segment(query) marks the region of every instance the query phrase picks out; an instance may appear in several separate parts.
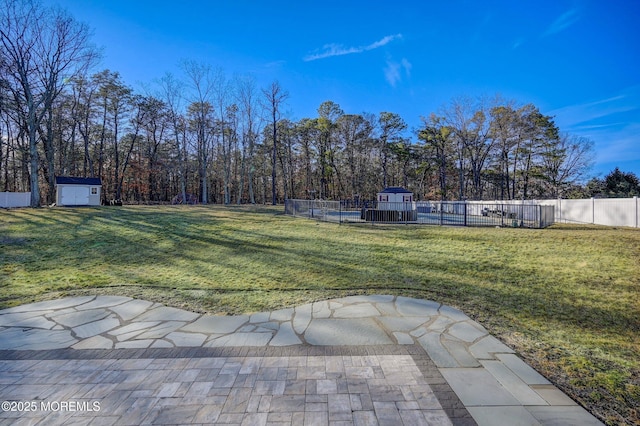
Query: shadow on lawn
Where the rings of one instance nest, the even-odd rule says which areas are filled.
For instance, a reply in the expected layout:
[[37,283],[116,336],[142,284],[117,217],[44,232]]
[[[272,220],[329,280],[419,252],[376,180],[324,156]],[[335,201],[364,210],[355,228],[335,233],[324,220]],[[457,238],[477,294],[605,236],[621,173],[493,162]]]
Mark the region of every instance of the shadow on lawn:
[[[18,261],[26,260],[30,250],[41,251],[57,246],[61,257],[71,262],[77,257],[88,263],[114,265],[107,273],[117,282],[136,281],[150,283],[154,282],[153,269],[158,266],[180,268],[187,264],[190,281],[199,282],[198,288],[241,291],[277,289],[394,290],[426,290],[456,298],[459,304],[480,303],[495,312],[511,312],[517,317],[543,322],[554,319],[594,331],[612,328],[620,333],[639,332],[640,316],[632,304],[625,306],[602,303],[601,291],[585,291],[577,298],[570,288],[558,287],[544,274],[509,263],[502,257],[485,256],[481,262],[439,251],[436,233],[423,232],[420,237],[426,246],[423,257],[410,253],[411,247],[394,250],[379,238],[380,229],[355,229],[358,242],[350,243],[325,233],[325,229],[313,230],[313,222],[298,225],[311,228],[310,232],[304,233],[282,229],[280,233],[261,231],[258,220],[264,220],[263,213],[256,215],[255,227],[234,227],[227,214],[221,219],[217,209],[197,207],[171,209],[102,207],[78,209],[56,209],[45,215],[38,211],[22,210],[14,215],[14,220],[23,220],[31,228],[44,227],[41,232],[21,243]],[[484,244],[487,238],[472,232],[458,232],[449,235],[449,239],[463,246]],[[415,235],[414,229],[400,229],[398,238]],[[470,271],[485,274],[489,279],[483,280],[465,275]],[[161,287],[183,287],[180,283],[158,283]],[[215,282],[220,278],[218,268],[225,269],[224,282]],[[526,277],[526,281],[516,283],[508,277]],[[542,231],[524,231],[537,238]],[[12,253],[7,253],[6,262],[11,263]],[[56,259],[47,258],[53,268]],[[247,223],[247,216],[236,218]],[[128,272],[120,278],[118,270]]]
[[[529,241],[551,239],[568,231],[604,234],[600,228],[559,226],[543,230],[495,230],[489,234],[474,230],[449,230],[403,227],[381,228],[340,226],[307,222],[263,212],[235,216],[226,210],[206,207],[172,208],[135,208],[104,207],[85,209],[55,209],[48,212],[25,210],[1,213],[11,218],[13,230],[0,240],[0,261],[26,269],[55,270],[63,262],[85,273],[98,264],[106,267],[94,273],[104,275],[100,282],[158,287],[175,296],[175,290],[205,290],[212,293],[258,294],[315,291],[344,291],[404,295],[432,295],[431,299],[476,314],[506,333],[528,330],[536,336],[564,331],[567,342],[559,348],[569,352],[578,347],[598,362],[613,359],[615,368],[622,353],[629,356],[629,362],[637,367],[640,359],[640,314],[637,302],[638,278],[617,276],[617,281],[601,283],[588,277],[582,282],[574,282],[563,276],[551,276],[552,266],[546,269],[509,261],[510,253]],[[573,249],[573,236],[554,245],[547,256],[563,256],[564,251]],[[160,268],[185,271],[167,278],[156,274]],[[7,278],[0,279],[8,297],[15,296]],[[612,353],[614,342],[624,342],[624,352]],[[394,241],[416,240],[407,246],[394,246]],[[83,282],[72,283],[59,288],[82,288]],[[502,239],[505,234],[511,238],[506,248]],[[608,238],[606,244],[615,245],[615,238]]]
[[[571,288],[561,288],[549,283],[550,277],[509,263],[502,258],[483,257],[482,263],[459,256],[452,259],[446,252],[438,252],[437,244],[421,258],[408,253],[408,249],[392,250],[378,238],[365,241],[369,232],[377,234],[384,231],[364,229],[362,239],[348,247],[334,235],[322,235],[322,231],[302,234],[285,230],[278,234],[257,229],[234,228],[226,216],[222,219],[216,216],[218,210],[202,207],[190,208],[186,216],[184,209],[124,209],[116,207],[84,209],[61,209],[45,216],[36,211],[21,211],[19,220],[27,221],[31,227],[47,227],[37,240],[30,239],[21,245],[22,256],[30,250],[29,244],[37,243],[39,249],[55,244],[61,249],[63,257],[72,261],[75,256],[97,264],[109,264],[125,271],[127,266],[144,267],[137,279],[133,271],[119,278],[116,271],[106,271],[119,283],[132,278],[141,282],[153,282],[153,267],[158,266],[179,268],[189,264],[187,275],[202,283],[201,288],[242,291],[277,289],[362,289],[436,291],[456,298],[460,304],[480,303],[495,312],[512,312],[515,316],[541,322],[555,320],[594,331],[611,328],[621,333],[640,331],[640,316],[631,303],[627,308],[601,303],[601,292],[585,292],[576,298]],[[464,245],[485,243],[481,235],[467,232],[450,235],[450,239]],[[464,271],[484,272],[491,279],[478,283],[478,277],[467,277]],[[216,267],[235,272],[235,277],[227,271],[224,282],[216,283]],[[527,277],[525,282],[513,282],[508,277]],[[181,287],[180,283],[157,283],[169,287]],[[401,230],[400,234],[412,235],[413,230]],[[263,275],[275,282],[267,286]],[[424,239],[436,237],[427,233]]]

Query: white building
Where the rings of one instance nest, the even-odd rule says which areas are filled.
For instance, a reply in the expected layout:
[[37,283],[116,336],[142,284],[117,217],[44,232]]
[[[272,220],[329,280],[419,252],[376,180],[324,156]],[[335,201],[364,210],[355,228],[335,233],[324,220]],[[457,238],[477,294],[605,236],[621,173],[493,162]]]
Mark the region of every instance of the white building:
[[411,211],[416,210],[416,205],[413,198],[413,193],[401,187],[388,187],[377,194],[377,209],[380,210],[403,211]]
[[85,178],[59,176],[55,178],[56,190],[56,204],[59,206],[99,206],[101,203],[101,188],[102,186],[100,178]]

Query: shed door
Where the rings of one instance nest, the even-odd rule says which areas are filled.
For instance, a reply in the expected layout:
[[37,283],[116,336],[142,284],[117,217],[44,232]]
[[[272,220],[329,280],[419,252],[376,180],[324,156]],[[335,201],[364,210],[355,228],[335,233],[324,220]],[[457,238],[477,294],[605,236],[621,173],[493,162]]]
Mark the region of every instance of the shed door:
[[61,205],[88,205],[90,192],[88,187],[82,186],[63,186],[61,196]]

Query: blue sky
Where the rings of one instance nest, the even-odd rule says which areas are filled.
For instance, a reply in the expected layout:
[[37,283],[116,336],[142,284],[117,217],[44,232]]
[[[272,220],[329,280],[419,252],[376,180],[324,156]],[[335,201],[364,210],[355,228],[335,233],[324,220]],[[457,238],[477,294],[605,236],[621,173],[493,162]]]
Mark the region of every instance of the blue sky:
[[615,167],[640,174],[640,0],[440,1],[308,1],[184,0],[179,2],[162,0],[47,0],[68,10],[75,18],[88,24],[94,30],[94,42],[105,50],[100,69],[118,70],[128,84],[141,89],[169,71],[179,77],[181,60],[193,60],[221,68],[228,74],[252,74],[262,87],[277,79],[289,95],[286,107],[290,120],[317,116],[316,109],[325,100],[335,101],[348,113],[391,111],[400,114],[413,130],[420,125],[420,116],[427,116],[458,96],[502,95],[521,104],[533,103],[545,114],[552,115],[562,131],[594,140],[596,161],[592,174],[603,176]]

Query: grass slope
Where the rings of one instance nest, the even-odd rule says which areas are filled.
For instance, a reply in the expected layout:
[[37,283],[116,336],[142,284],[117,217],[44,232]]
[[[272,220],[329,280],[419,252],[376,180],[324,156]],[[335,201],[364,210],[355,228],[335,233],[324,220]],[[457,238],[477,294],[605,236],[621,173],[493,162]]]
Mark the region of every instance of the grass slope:
[[147,299],[200,312],[232,314],[270,310],[348,294],[395,294],[429,299],[458,307],[517,350],[530,363],[608,424],[640,423],[640,336],[640,230],[556,225],[546,230],[458,228],[426,226],[349,226],[315,222],[283,216],[280,208],[148,207],[0,210],[0,309],[34,301],[79,294],[118,294]]

